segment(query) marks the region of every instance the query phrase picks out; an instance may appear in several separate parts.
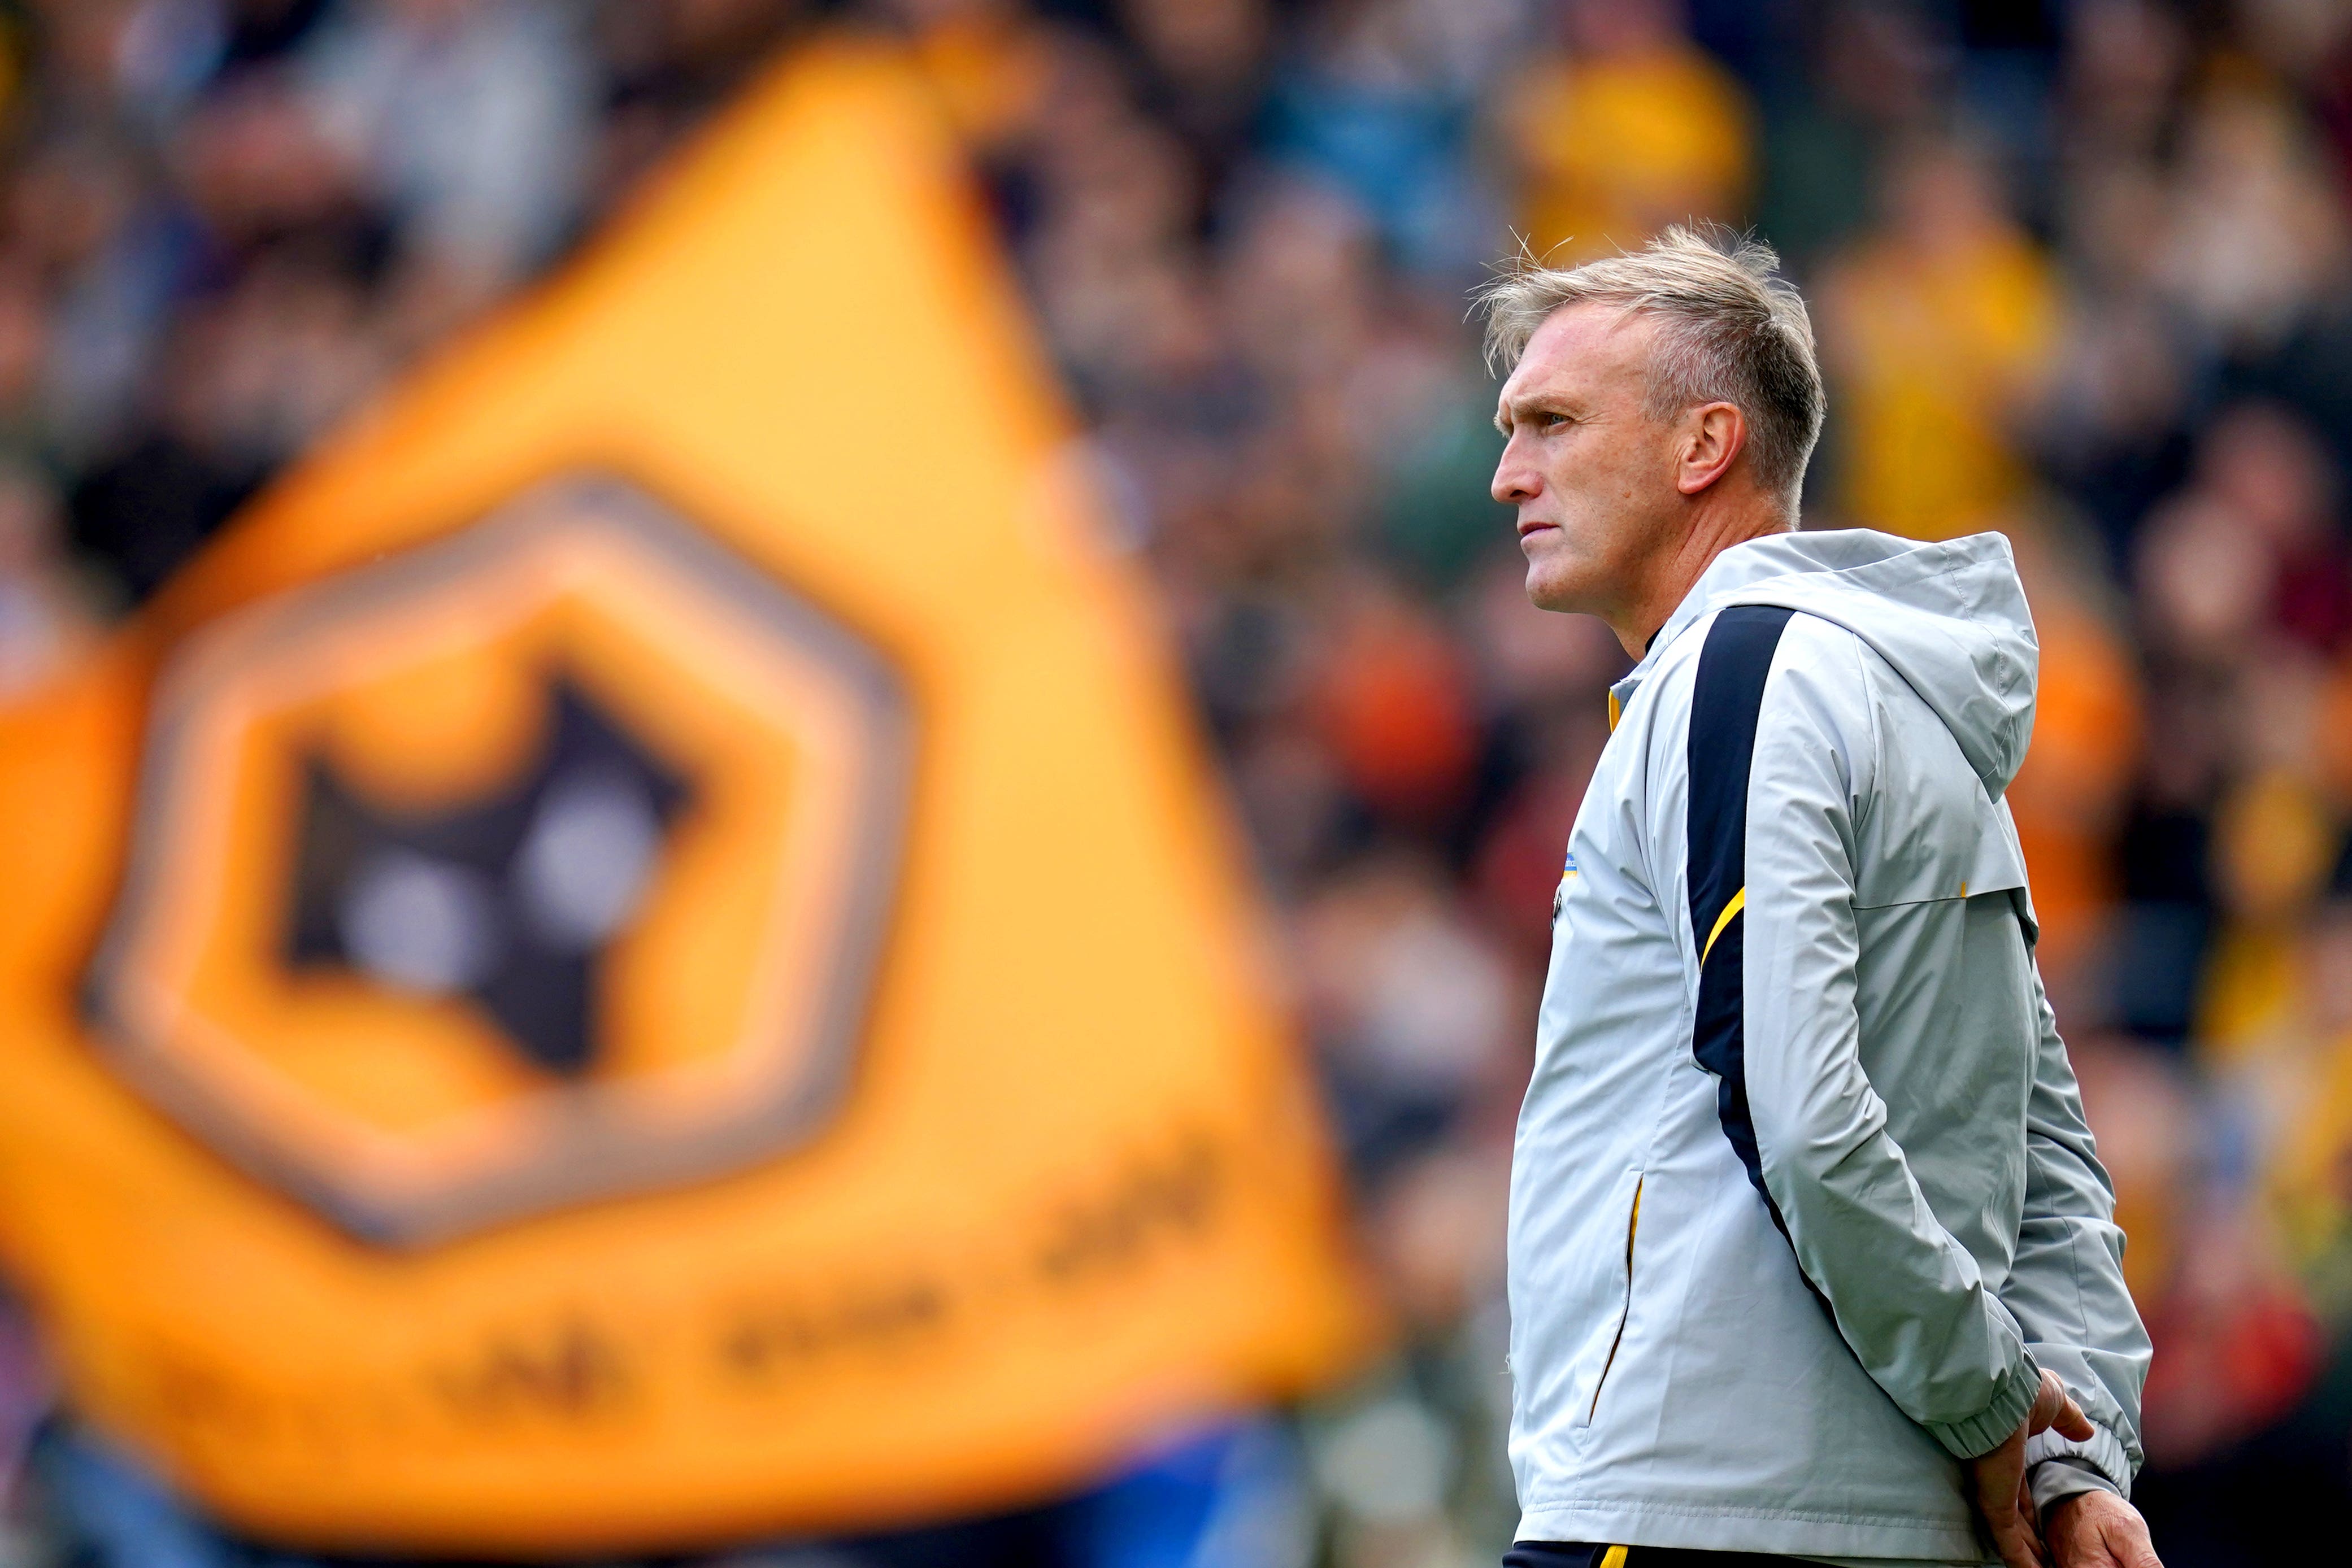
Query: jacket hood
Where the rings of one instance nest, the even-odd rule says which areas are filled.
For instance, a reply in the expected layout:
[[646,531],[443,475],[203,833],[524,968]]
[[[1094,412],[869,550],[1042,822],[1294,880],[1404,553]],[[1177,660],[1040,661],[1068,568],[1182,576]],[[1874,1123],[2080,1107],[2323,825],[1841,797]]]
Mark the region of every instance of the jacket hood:
[[1739,544],[1719,555],[1675,612],[1627,684],[1635,684],[1677,635],[1708,611],[1728,604],[1769,604],[1796,610],[1844,626],[1874,648],[1944,721],[1991,798],[1999,800],[2022,762],[2031,736],[2038,671],[2038,643],[2009,540],[1995,532],[1927,544],[1866,529],[1778,534]]

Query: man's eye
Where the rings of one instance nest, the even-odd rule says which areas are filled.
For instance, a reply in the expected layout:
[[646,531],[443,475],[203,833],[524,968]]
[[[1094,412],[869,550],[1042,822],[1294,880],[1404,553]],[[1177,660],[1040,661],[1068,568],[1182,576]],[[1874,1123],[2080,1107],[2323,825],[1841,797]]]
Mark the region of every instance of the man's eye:
[[1570,415],[1555,412],[1548,412],[1538,415],[1538,426],[1545,431],[1553,431],[1572,423]]

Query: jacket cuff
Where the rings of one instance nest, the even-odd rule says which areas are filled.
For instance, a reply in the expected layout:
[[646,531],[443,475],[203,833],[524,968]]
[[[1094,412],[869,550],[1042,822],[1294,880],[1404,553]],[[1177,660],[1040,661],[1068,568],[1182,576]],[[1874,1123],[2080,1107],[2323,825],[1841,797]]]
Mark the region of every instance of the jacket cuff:
[[[2042,1470],[2072,1468],[2120,1496],[2128,1499],[2133,1474],[2132,1459],[2121,1441],[2107,1428],[2094,1423],[2093,1437],[2081,1441],[2066,1438],[2052,1428],[2030,1437],[2026,1448],[2027,1468],[2039,1506],[2048,1506],[2041,1500]],[[2061,1488],[2053,1493],[2053,1500],[2085,1488],[2066,1483],[2063,1476],[2053,1476],[2053,1485]]]
[[2040,1372],[2030,1355],[2021,1355],[2019,1363],[1996,1384],[1993,1396],[1987,1407],[1973,1416],[1948,1424],[1928,1423],[1927,1428],[1953,1457],[1968,1460],[1990,1452],[2011,1437],[2028,1416],[2040,1388]]
[[2029,1469],[2027,1483],[2036,1511],[2044,1515],[2060,1501],[2084,1492],[2097,1490],[2122,1496],[2110,1479],[2082,1459],[2060,1458],[2043,1461]]

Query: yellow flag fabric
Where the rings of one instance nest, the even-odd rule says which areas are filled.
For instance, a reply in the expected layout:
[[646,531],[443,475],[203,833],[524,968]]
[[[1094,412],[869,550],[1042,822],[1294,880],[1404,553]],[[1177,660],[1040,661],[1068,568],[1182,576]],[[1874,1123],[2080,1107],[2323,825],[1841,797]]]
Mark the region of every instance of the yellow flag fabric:
[[1340,1239],[1337,1190],[1304,1074],[1271,993],[1241,862],[1138,582],[1097,545],[1065,420],[925,89],[884,46],[836,41],[787,62],[559,279],[461,344],[268,494],[100,657],[0,724],[0,1253],[51,1335],[72,1404],[241,1531],[314,1547],[493,1554],[604,1552],[986,1509],[1076,1483],[1170,1426],[1327,1377],[1373,1332]]

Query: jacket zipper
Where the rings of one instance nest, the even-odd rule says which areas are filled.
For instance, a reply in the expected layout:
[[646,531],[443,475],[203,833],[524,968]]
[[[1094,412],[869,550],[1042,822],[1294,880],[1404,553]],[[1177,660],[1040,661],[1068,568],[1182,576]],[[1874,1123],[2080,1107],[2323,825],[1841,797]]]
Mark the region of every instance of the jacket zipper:
[[1633,1283],[1633,1264],[1644,1176],[1638,1178],[1629,1217],[1625,1256],[1627,1277],[1624,1307],[1601,1374],[1596,1385],[1587,1416],[1588,1426],[1597,1416],[1598,1402],[1623,1337],[1630,1312]]

